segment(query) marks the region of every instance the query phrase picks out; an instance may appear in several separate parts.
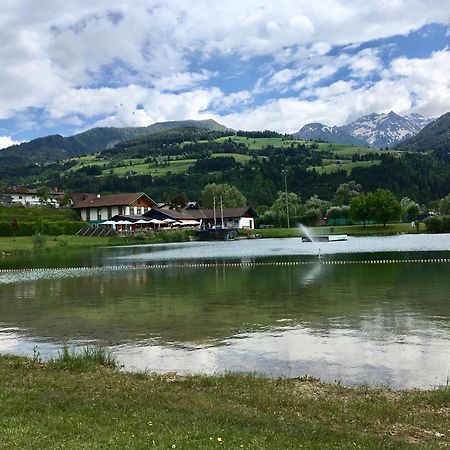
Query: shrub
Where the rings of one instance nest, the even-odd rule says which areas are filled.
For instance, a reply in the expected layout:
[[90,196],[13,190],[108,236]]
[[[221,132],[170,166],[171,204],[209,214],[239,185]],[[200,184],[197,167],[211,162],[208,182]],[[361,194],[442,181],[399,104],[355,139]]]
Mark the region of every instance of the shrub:
[[428,232],[433,233],[443,233],[450,232],[450,215],[445,215],[441,216],[430,216],[423,221],[426,226]]
[[36,248],[43,248],[46,246],[47,242],[47,238],[44,234],[37,232],[32,237],[33,246]]

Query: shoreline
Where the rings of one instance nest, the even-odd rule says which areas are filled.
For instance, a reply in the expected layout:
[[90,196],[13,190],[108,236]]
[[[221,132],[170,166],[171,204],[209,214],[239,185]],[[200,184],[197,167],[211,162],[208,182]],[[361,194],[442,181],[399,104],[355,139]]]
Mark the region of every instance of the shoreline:
[[[123,246],[149,244],[158,244],[188,242],[192,236],[192,232],[175,231],[175,232],[148,237],[136,236],[115,238],[103,237],[64,236],[63,244],[55,237],[47,237],[47,245],[43,248],[33,248],[32,236],[4,237],[0,237],[0,258],[8,256],[13,253],[19,253],[25,251],[47,251],[71,249],[85,249],[106,246]],[[401,234],[427,234],[423,224],[419,232],[406,223],[399,224],[377,225],[368,225],[364,227],[359,225],[314,227],[309,229],[316,235],[325,234],[346,234],[350,236],[389,236]],[[262,239],[271,238],[296,238],[304,236],[298,228],[278,228],[256,229],[249,235]],[[245,239],[247,235],[240,231],[239,237]]]
[[0,354],[0,390],[3,394],[0,415],[2,444],[9,448],[101,448],[256,448],[261,449],[312,448],[447,448],[450,443],[450,389],[392,391],[385,388],[356,387],[352,388],[322,383],[313,378],[271,379],[249,375],[180,376],[170,373],[161,375],[142,373],[125,373],[99,364],[88,368],[44,364],[35,359]]

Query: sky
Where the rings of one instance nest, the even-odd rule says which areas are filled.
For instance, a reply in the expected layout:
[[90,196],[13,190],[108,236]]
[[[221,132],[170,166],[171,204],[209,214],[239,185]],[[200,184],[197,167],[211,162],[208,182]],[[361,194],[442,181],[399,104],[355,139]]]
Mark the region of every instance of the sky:
[[298,131],[305,123],[320,122],[330,125],[343,125],[365,114],[394,111],[400,114],[419,113],[428,117],[436,117],[450,110],[450,0],[284,0],[270,1],[248,0],[115,0],[0,0],[0,148],[48,134],[71,135],[96,126],[146,126],[159,121],[211,118],[234,129],[257,130],[269,129],[287,133]]

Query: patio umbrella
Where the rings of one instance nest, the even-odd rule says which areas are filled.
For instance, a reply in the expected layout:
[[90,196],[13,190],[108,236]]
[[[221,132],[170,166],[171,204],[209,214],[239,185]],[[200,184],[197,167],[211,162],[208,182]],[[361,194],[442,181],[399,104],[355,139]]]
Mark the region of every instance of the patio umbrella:
[[140,219],[134,223],[137,224],[149,224],[150,222],[151,221],[147,221],[143,219]]
[[160,224],[161,222],[160,220],[156,219],[152,219],[148,222],[154,224]]
[[126,220],[120,220],[116,222],[116,225],[132,225],[133,223],[133,222]]
[[107,220],[104,222],[98,224],[101,225],[114,225],[117,223],[111,220]]
[[168,218],[165,219],[161,222],[168,223],[173,223],[177,222],[176,220]]

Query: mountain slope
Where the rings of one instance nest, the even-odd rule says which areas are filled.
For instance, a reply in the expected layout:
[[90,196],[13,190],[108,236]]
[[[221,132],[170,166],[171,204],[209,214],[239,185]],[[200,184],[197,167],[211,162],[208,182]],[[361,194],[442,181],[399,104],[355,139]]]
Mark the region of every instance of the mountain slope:
[[403,117],[391,111],[387,114],[373,114],[365,116],[349,124],[342,127],[343,130],[357,138],[362,139],[372,147],[389,147],[393,146],[399,142],[416,134],[420,131],[421,127],[420,123],[423,123],[427,120],[421,116]]
[[304,126],[296,133],[293,136],[300,139],[310,140],[319,140],[332,143],[362,146],[367,145],[364,141],[353,137],[353,136],[343,130],[342,127],[334,126],[331,127],[320,123],[311,123]]
[[387,114],[372,114],[361,117],[355,121],[343,126],[335,126],[331,127],[321,124],[309,124],[304,126],[295,136],[303,139],[312,139],[323,140],[335,143],[351,144],[356,145],[368,146],[376,148],[385,147],[391,147],[408,138],[413,136],[419,132],[430,120],[418,114],[412,114],[408,116],[400,116],[392,111]]
[[211,131],[232,131],[226,127],[212,120],[186,120],[155,123],[147,127],[132,127],[120,128],[104,127],[94,128],[70,137],[65,137],[58,135],[54,135],[35,139],[31,141],[3,149],[0,153],[0,164],[7,166],[15,166],[46,163],[70,158],[103,150],[123,141],[180,128],[193,128]]
[[397,146],[398,149],[412,151],[428,151],[430,150],[438,152],[443,152],[447,153],[450,152],[450,112],[448,112],[424,127],[418,134],[402,143]]

